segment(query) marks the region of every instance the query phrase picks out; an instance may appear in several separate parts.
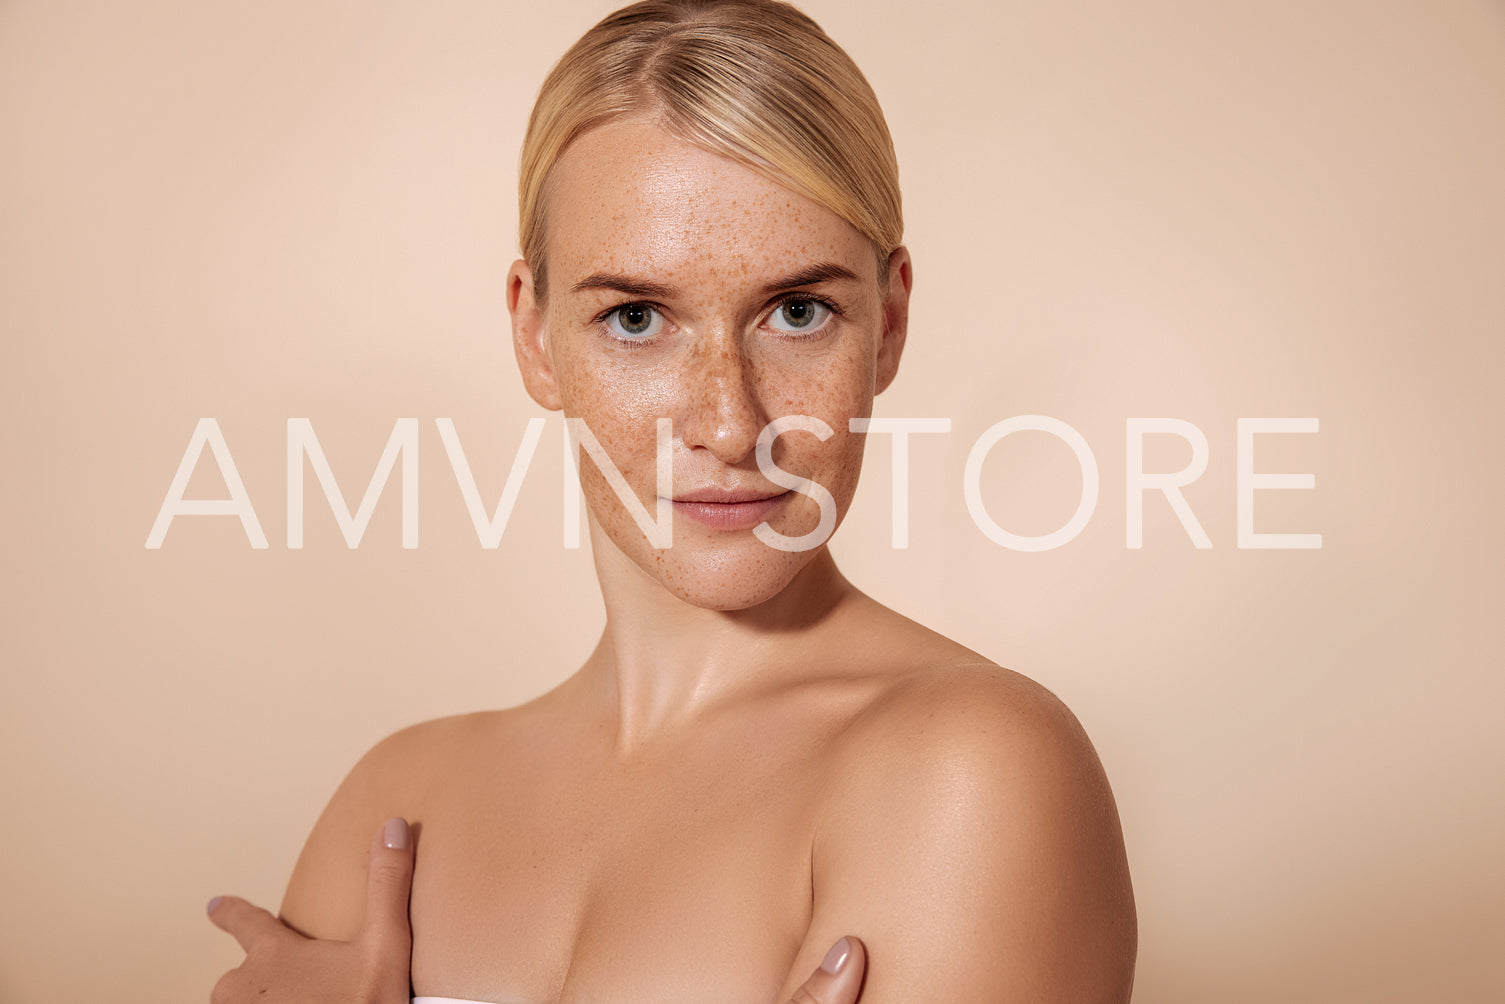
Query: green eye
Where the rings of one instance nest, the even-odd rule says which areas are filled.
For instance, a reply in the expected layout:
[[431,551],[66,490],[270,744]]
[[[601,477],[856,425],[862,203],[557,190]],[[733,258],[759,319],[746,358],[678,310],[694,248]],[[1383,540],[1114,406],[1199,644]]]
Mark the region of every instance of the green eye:
[[826,322],[832,312],[829,307],[817,300],[811,299],[790,299],[779,305],[769,317],[769,325],[776,330],[790,332],[805,332],[817,330]]
[[635,303],[624,305],[612,311],[606,318],[606,324],[613,334],[625,340],[643,340],[656,334],[663,328],[663,318],[657,310],[648,304]]

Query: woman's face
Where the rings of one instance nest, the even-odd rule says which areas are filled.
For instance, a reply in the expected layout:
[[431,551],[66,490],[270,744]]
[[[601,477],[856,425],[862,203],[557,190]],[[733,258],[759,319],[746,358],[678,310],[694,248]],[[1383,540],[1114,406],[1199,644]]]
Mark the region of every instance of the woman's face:
[[580,478],[589,509],[612,544],[671,592],[696,605],[717,609],[742,609],[776,596],[819,550],[770,547],[752,529],[762,522],[789,539],[812,533],[821,521],[817,499],[777,484],[759,468],[756,446],[767,424],[785,416],[814,416],[833,431],[826,441],[805,430],[785,433],[772,442],[774,465],[829,490],[838,522],[850,504],[861,464],[864,437],[848,431],[849,418],[870,416],[873,396],[893,378],[904,339],[910,278],[907,252],[894,252],[882,277],[872,243],[838,215],[736,163],[675,139],[644,118],[609,122],[574,141],[554,167],[547,208],[547,298],[540,304],[526,263],[514,264],[508,286],[518,357],[528,389],[538,403],[584,421],[649,515],[657,512],[657,420],[672,419],[673,545],[654,548],[596,465],[582,455]]

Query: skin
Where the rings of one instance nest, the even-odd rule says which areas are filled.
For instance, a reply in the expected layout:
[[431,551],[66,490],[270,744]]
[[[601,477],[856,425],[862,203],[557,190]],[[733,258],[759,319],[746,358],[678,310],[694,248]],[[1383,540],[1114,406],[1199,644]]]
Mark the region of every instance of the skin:
[[[390,815],[413,820],[417,855],[411,898],[413,988],[417,993],[497,1001],[787,1001],[841,935],[860,936],[868,955],[862,1004],[910,1004],[917,1000],[1109,1002],[1129,999],[1136,943],[1134,906],[1117,813],[1097,756],[1072,714],[1043,688],[875,603],[842,578],[826,548],[778,551],[745,530],[715,530],[675,514],[673,546],[654,549],[592,462],[581,465],[608,625],[588,662],[553,692],[518,708],[424,722],[382,741],[352,771],[311,834],[281,908],[287,924],[313,937],[350,941],[361,932],[370,834]],[[826,487],[844,514],[861,468],[862,438],[845,431],[894,377],[905,340],[911,269],[907,251],[895,250],[882,277],[870,243],[836,214],[742,166],[677,140],[646,117],[603,124],[571,144],[554,169],[546,298],[522,261],[508,275],[517,356],[529,391],[541,405],[583,418],[650,514],[656,505],[655,420],[672,417],[675,497],[714,487],[780,491],[757,466],[754,444],[766,423],[784,414],[814,415],[835,431],[827,441],[798,431],[775,441],[777,466]],[[816,265],[851,274],[792,288],[835,307],[814,333],[782,331],[779,282]],[[821,512],[812,498],[793,492],[775,504],[767,523],[790,537],[813,530]],[[662,325],[640,345],[614,338],[608,311],[631,304],[651,304]],[[609,284],[655,283],[653,296],[602,287]]]

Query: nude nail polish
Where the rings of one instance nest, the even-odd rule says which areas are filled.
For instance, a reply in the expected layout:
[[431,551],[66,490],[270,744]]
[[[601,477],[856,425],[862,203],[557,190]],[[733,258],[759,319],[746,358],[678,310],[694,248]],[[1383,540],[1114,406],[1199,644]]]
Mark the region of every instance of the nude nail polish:
[[409,827],[407,821],[401,818],[391,818],[384,823],[383,842],[388,849],[406,849],[409,841]]
[[831,974],[839,973],[846,963],[851,953],[851,945],[848,939],[844,937],[836,942],[828,952],[820,966],[821,970]]

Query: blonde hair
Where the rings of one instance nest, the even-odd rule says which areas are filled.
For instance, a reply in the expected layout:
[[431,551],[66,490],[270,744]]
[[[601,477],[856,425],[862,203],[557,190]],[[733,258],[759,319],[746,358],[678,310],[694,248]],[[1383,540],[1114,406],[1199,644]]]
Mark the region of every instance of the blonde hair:
[[686,142],[734,160],[835,212],[875,244],[880,259],[880,282],[886,281],[886,259],[902,240],[902,213],[896,157],[883,114],[870,85],[850,57],[810,17],[780,0],[643,0],[608,15],[571,46],[545,79],[531,115],[522,153],[519,182],[520,248],[533,269],[536,295],[545,296],[546,211],[550,171],[568,145],[588,130],[615,118],[635,114],[654,114],[663,128]]

